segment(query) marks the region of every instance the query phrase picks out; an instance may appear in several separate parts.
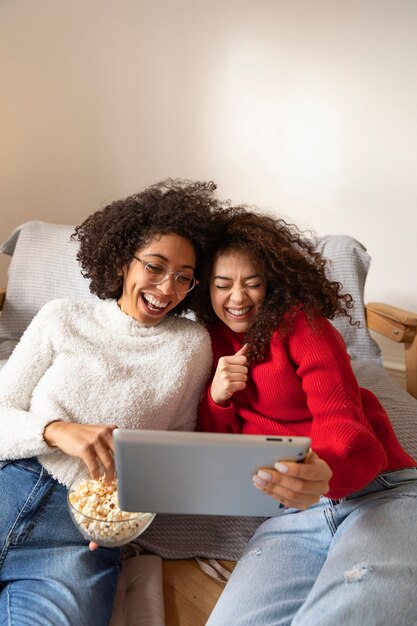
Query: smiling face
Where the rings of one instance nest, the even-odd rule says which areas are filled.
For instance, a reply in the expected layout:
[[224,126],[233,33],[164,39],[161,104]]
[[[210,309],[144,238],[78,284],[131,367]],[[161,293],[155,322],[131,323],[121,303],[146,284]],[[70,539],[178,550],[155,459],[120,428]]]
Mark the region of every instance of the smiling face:
[[210,286],[211,301],[214,310],[219,319],[236,332],[247,332],[256,319],[258,309],[266,294],[267,282],[248,255],[238,250],[232,250],[220,254],[216,257],[213,268]]
[[164,267],[169,272],[179,273],[192,277],[195,269],[196,257],[192,244],[186,239],[173,233],[153,238],[145,247],[138,249],[135,253],[135,257],[123,271],[123,291],[118,303],[122,311],[146,325],[154,325],[158,323],[180,302],[188,295],[183,292],[177,293],[175,277],[172,273],[160,284],[149,284],[145,274],[145,264],[149,263]]

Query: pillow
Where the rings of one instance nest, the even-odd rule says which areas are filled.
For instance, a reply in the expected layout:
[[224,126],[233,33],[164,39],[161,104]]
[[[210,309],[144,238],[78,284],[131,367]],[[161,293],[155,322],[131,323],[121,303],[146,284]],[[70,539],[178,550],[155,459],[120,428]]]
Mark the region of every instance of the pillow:
[[116,591],[112,615],[109,626],[165,626],[163,587],[163,574],[161,557],[153,555],[140,555],[123,560],[121,572]]
[[355,304],[351,312],[353,319],[360,322],[360,328],[351,325],[348,319],[343,317],[337,318],[331,322],[343,336],[349,353],[352,359],[359,359],[372,362],[382,367],[382,356],[381,351],[377,343],[370,334],[366,324],[364,294],[364,289],[371,259],[364,246],[352,237],[343,235],[327,235],[317,238],[317,250],[328,260],[327,275],[329,279],[342,283],[344,291],[352,296]]
[[89,290],[89,281],[82,276],[76,257],[77,243],[70,240],[75,227],[70,225],[51,224],[40,221],[31,221],[23,224],[14,230],[0,248],[2,252],[12,256],[8,272],[8,277],[6,298],[0,318],[0,359],[7,359],[31,320],[45,303],[55,298],[68,297],[79,299],[97,299]]

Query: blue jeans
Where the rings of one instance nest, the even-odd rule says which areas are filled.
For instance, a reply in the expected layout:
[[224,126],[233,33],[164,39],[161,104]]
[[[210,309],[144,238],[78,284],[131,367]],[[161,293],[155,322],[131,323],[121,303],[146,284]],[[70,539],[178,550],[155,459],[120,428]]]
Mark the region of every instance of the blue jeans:
[[88,543],[74,526],[69,515],[66,501],[67,489],[52,478],[34,458],[11,462],[0,462],[0,626],[107,626],[110,620],[119,571],[120,549],[99,549],[94,552],[89,551]]
[[323,497],[319,503],[303,512],[285,508],[283,515],[269,519],[260,526],[248,544],[206,626],[333,626],[337,625],[350,626],[415,626],[417,622],[417,470],[413,468],[380,475],[364,489],[340,501],[331,500]]

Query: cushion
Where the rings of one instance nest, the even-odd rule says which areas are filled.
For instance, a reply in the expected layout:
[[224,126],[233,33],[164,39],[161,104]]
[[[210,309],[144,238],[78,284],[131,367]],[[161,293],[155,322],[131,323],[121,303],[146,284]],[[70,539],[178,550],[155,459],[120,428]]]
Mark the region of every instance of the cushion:
[[31,221],[23,224],[14,230],[0,248],[2,252],[12,256],[9,267],[6,297],[0,320],[0,359],[7,359],[24,331],[40,308],[47,302],[55,298],[66,297],[81,299],[96,299],[89,291],[89,281],[82,276],[79,265],[76,259],[77,243],[70,240],[75,226],[45,223],[40,221]]
[[111,619],[109,626],[165,626],[164,610],[162,564],[161,558],[153,555],[139,555],[122,561],[123,565],[116,592],[116,596]]
[[360,322],[359,328],[350,324],[348,318],[339,317],[331,322],[343,336],[349,353],[352,359],[360,359],[372,362],[382,367],[382,356],[381,351],[377,343],[370,334],[366,324],[364,296],[365,283],[370,265],[371,258],[362,244],[352,237],[344,235],[327,235],[317,238],[317,250],[328,260],[327,275],[329,279],[342,283],[344,292],[348,293],[353,297],[354,307],[351,312],[353,319]]

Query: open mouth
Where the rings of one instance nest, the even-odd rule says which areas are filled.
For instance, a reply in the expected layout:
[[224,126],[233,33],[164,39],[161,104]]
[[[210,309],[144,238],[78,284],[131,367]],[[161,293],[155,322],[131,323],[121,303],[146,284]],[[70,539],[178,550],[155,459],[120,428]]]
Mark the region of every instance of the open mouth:
[[233,317],[235,319],[244,319],[249,315],[253,308],[252,306],[247,306],[249,307],[237,308],[227,308],[225,309],[229,316]]
[[163,302],[154,296],[147,294],[142,294],[142,299],[144,303],[146,309],[153,314],[159,314],[163,313],[168,306],[169,302]]

